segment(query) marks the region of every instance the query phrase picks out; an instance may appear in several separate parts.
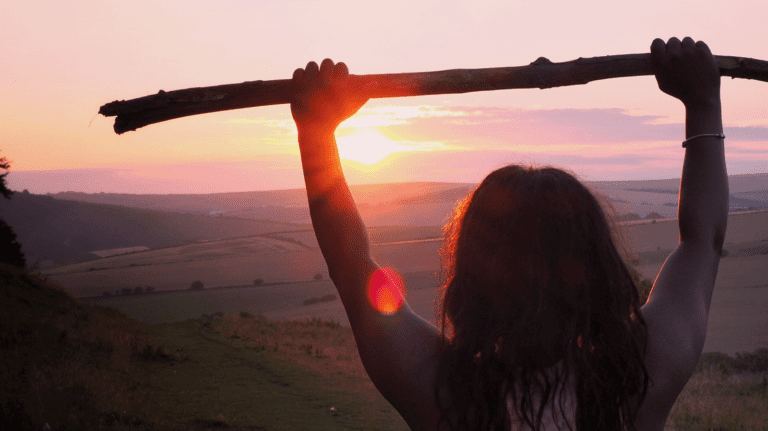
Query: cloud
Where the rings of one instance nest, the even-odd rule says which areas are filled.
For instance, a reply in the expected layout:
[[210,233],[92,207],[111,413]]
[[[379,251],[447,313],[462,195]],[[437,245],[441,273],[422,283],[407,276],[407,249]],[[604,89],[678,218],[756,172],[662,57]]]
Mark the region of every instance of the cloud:
[[153,194],[188,193],[206,193],[297,188],[304,186],[299,155],[287,155],[273,154],[260,160],[246,161],[216,161],[109,168],[94,168],[36,171],[12,171],[7,178],[9,187],[14,190],[28,189],[32,193],[51,193],[67,191],[75,191],[91,193],[103,192]]
[[[421,105],[414,107],[380,107],[363,109],[358,123],[346,122],[339,131],[339,142],[343,144],[344,136],[362,132],[381,133],[394,142],[396,147],[407,150],[390,154],[383,162],[366,165],[343,160],[347,181],[352,184],[415,181],[480,182],[492,170],[513,163],[566,167],[588,180],[614,180],[679,178],[685,152],[679,147],[684,135],[684,125],[679,123],[664,123],[665,117],[649,115],[633,115],[622,109],[560,109],[534,110],[517,108],[462,106],[453,107]],[[34,193],[65,191],[148,193],[201,193],[295,188],[304,186],[299,157],[291,146],[293,153],[280,149],[277,153],[259,154],[251,161],[218,161],[112,168],[48,171],[12,171],[8,178],[9,186],[15,190],[28,189]],[[726,127],[726,160],[730,174],[754,172],[768,167],[768,127],[758,126]],[[249,127],[259,142],[295,144],[295,127],[290,119],[228,121],[230,127]]]
[[[543,146],[569,144],[617,144],[635,142],[683,141],[685,128],[683,123],[662,123],[664,117],[648,115],[631,115],[628,111],[620,109],[549,109],[535,110],[516,108],[490,107],[443,107],[438,111],[458,115],[413,116],[406,123],[388,126],[385,131],[392,137],[413,141],[423,139],[461,143],[474,147],[502,147],[508,144],[518,144]],[[768,141],[768,127],[758,126],[741,127],[731,126],[724,129],[729,141]]]
[[[626,143],[683,141],[685,132],[684,123],[664,123],[665,117],[652,115],[633,115],[624,109],[533,109],[479,106],[446,106],[420,105],[418,106],[365,108],[341,125],[340,130],[371,127],[378,128],[392,139],[409,142],[430,141],[467,148],[505,148],[508,144],[544,146],[571,144],[619,144]],[[747,142],[768,141],[768,126],[727,126],[724,131],[730,142]],[[231,119],[228,123],[255,125],[296,135],[292,120]]]

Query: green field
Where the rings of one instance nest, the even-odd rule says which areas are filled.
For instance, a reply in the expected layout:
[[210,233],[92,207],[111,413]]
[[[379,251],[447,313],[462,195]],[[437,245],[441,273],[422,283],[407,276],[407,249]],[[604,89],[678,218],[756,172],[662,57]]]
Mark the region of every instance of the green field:
[[[77,429],[142,430],[407,429],[404,422],[374,388],[362,368],[346,318],[311,232],[305,230],[206,242],[110,257],[54,269],[44,276],[65,286],[69,294],[31,275],[2,268],[0,314],[6,318],[2,333],[0,384],[0,423],[19,424],[18,429]],[[768,218],[765,213],[730,215],[725,249],[712,302],[705,352],[724,352],[732,356],[708,354],[676,403],[666,427],[670,430],[765,430],[768,423],[768,351],[755,349],[768,346],[767,286],[764,275],[768,259]],[[372,228],[372,252],[379,263],[397,268],[405,279],[409,304],[420,315],[433,322],[441,241],[427,239],[439,232],[436,227]],[[624,225],[631,256],[643,277],[653,278],[676,243],[678,225],[673,221]],[[104,297],[101,293],[125,287],[158,286],[155,294]],[[734,353],[750,351],[758,368],[741,367]],[[192,280],[204,281],[205,290],[189,291]],[[69,295],[98,297],[83,304]],[[255,287],[256,277],[264,282]]]
[[[14,429],[49,429],[156,430],[407,430],[407,425],[375,389],[362,368],[350,328],[320,319],[277,321],[243,311],[232,314],[217,313],[179,322],[147,325],[107,308],[80,304],[58,288],[36,278],[4,267],[0,275],[2,314],[11,319],[3,332],[1,358],[5,366],[0,374],[0,422]],[[764,430],[768,420],[768,349],[734,358],[723,355],[707,355],[673,408],[666,430]]]

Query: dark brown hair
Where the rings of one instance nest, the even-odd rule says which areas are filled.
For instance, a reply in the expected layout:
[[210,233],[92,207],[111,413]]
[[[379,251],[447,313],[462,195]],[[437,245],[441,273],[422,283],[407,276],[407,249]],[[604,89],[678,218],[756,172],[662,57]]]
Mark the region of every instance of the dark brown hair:
[[440,424],[455,430],[510,430],[508,399],[515,405],[515,417],[538,431],[546,406],[556,395],[575,390],[575,415],[565,418],[565,406],[558,406],[566,423],[574,422],[578,431],[632,429],[636,411],[646,395],[648,380],[644,357],[647,333],[635,284],[618,248],[606,213],[594,194],[569,173],[552,167],[537,168],[512,165],[493,171],[454,211],[453,219],[445,226],[445,242],[442,249],[444,281],[438,312],[444,341],[435,390],[441,413]]

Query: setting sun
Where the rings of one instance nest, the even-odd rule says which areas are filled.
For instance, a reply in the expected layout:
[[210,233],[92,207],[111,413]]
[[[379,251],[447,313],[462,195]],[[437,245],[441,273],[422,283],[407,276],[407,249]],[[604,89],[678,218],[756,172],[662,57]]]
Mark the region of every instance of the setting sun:
[[388,156],[396,152],[411,151],[415,148],[393,141],[379,132],[374,130],[358,130],[355,134],[339,137],[337,141],[341,159],[360,163],[366,165],[373,165],[383,160]]

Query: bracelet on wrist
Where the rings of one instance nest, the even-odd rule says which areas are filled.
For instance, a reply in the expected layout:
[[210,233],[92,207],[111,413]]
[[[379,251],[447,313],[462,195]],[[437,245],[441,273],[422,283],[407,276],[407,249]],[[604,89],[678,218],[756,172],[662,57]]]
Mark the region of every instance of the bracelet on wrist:
[[725,135],[721,133],[717,133],[719,134],[701,134],[693,136],[688,138],[682,142],[682,147],[686,149],[686,144],[691,140],[703,137],[713,137],[721,139],[725,139]]

